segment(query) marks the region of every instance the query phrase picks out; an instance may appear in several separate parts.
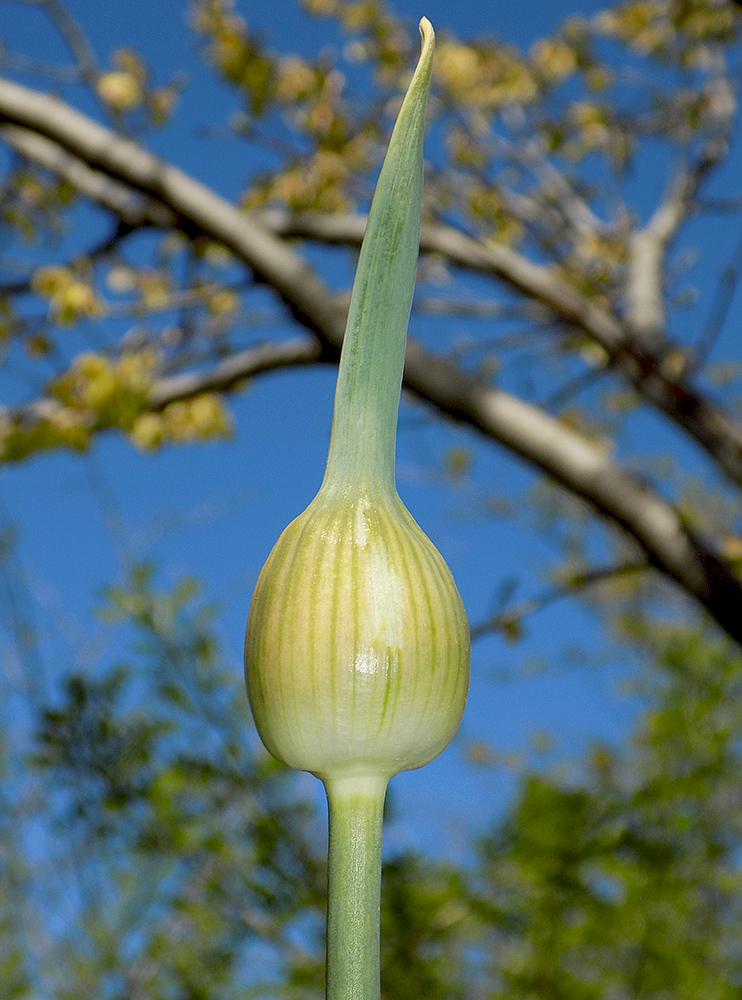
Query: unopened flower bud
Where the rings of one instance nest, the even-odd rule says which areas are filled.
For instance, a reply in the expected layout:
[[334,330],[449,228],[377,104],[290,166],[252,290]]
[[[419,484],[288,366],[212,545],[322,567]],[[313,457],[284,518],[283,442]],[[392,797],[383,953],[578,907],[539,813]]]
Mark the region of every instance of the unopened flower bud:
[[469,650],[468,627],[462,603],[449,570],[440,555],[396,496],[382,498],[361,492],[355,495],[322,490],[309,508],[285,529],[262,571],[251,606],[247,635],[247,672],[250,700],[258,729],[267,748],[286,764],[321,775],[350,772],[390,775],[426,764],[446,747],[456,731],[466,699]]
[[308,508],[284,530],[262,570],[254,594],[247,626],[245,658],[249,697],[258,731],[270,753],[293,767],[310,771],[327,781],[348,775],[389,777],[400,770],[421,767],[444,749],[457,729],[466,700],[469,662],[469,631],[461,599],[444,560],[404,507],[394,484],[394,446],[406,335],[418,250],[422,197],[422,147],[433,44],[432,27],[423,21],[423,53],[400,112],[374,198],[354,285],[339,372],[328,465],[322,487]]

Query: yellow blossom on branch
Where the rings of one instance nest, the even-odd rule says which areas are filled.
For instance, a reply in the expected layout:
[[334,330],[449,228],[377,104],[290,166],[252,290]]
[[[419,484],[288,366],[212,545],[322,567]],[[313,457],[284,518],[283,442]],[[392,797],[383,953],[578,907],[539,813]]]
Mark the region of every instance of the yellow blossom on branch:
[[142,102],[142,90],[138,81],[134,75],[127,71],[119,70],[105,73],[98,79],[97,90],[100,97],[109,107],[118,112],[130,111]]
[[577,59],[574,49],[559,39],[542,39],[535,43],[531,50],[531,57],[536,68],[546,81],[550,83],[560,82],[572,74],[577,69]]
[[49,301],[51,319],[66,326],[81,318],[92,317],[100,314],[101,307],[94,290],[90,284],[69,267],[59,266],[40,267],[34,274],[31,284],[32,290]]

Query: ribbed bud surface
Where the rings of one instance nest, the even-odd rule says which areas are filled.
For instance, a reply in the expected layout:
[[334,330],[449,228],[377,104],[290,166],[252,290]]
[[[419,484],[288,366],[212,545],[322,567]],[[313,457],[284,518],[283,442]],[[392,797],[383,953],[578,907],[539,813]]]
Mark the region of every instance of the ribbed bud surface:
[[424,765],[444,749],[457,729],[466,700],[469,663],[469,631],[463,605],[447,565],[396,495],[381,498],[321,491],[309,507],[283,531],[260,575],[249,612],[245,651],[246,675],[252,711],[261,737],[271,753],[292,767],[308,770],[323,778],[348,773],[390,775]]

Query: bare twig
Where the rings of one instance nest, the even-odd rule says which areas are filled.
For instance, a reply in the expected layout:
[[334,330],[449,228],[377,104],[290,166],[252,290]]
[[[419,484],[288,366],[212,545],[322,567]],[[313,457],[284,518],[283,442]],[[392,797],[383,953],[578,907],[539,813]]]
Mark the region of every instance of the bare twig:
[[493,631],[511,633],[519,628],[524,618],[529,617],[562,599],[575,596],[597,584],[626,576],[645,572],[651,566],[644,560],[633,560],[618,565],[594,568],[578,574],[573,574],[567,582],[548,587],[539,594],[516,605],[507,610],[500,611],[472,627],[470,632],[473,641]]
[[522,302],[514,303],[505,303],[488,300],[442,298],[426,297],[416,297],[413,307],[414,311],[430,315],[463,317],[479,319],[517,319],[521,320],[532,319],[534,322],[552,317],[544,310],[539,308],[537,303]]
[[279,344],[269,343],[241,351],[218,363],[212,368],[202,372],[190,372],[159,379],[154,385],[148,396],[148,404],[154,410],[162,409],[171,402],[189,398],[205,392],[226,391],[248,378],[276,369],[314,364],[322,360],[322,349],[318,341],[305,338],[295,338]]
[[508,140],[505,136],[488,126],[487,135],[495,150],[507,161],[520,165],[540,182],[545,204],[555,206],[570,229],[577,234],[606,234],[614,227],[597,216],[584,199],[580,197],[566,178],[548,159],[540,142],[530,137],[521,142]]
[[79,66],[62,66],[45,62],[31,58],[20,53],[13,53],[0,48],[0,66],[7,70],[26,74],[43,79],[67,82],[75,82],[81,80],[81,72]]
[[742,278],[742,231],[729,260],[721,274],[707,320],[693,351],[691,368],[695,373],[703,369],[713,348],[725,325],[737,289]]
[[723,197],[715,196],[707,196],[697,199],[697,205],[699,212],[725,214],[737,212],[742,208],[742,196],[738,195],[736,196]]
[[3,0],[3,2],[12,2],[39,7],[45,11],[67,45],[79,68],[80,75],[88,84],[94,92],[99,73],[95,55],[84,33],[70,13],[59,0]]
[[[208,284],[171,293],[151,305],[141,300],[117,303],[105,303],[103,307],[104,314],[109,317],[129,317],[138,318],[171,312],[180,309],[203,305],[217,292],[226,290],[241,291],[250,283],[243,281],[238,283],[231,283],[212,282]],[[272,322],[275,318],[266,311],[256,311],[248,315],[243,313],[240,318],[241,323],[248,319],[254,322]]]
[[570,379],[541,403],[546,412],[553,412],[557,411],[581,392],[590,387],[606,375],[608,370],[604,367],[592,367]]

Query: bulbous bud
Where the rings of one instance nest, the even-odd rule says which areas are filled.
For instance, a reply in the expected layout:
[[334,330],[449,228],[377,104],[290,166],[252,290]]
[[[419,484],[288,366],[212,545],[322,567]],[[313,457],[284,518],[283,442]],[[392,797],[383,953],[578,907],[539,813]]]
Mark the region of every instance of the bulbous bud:
[[397,495],[377,497],[321,491],[309,507],[283,531],[259,576],[248,617],[245,652],[246,678],[253,715],[262,740],[273,755],[292,767],[310,771],[323,779],[345,774],[390,775],[427,764],[448,745],[458,726],[466,700],[469,666],[469,631],[461,598],[444,560],[412,518]]
[[469,659],[469,631],[461,599],[445,562],[403,506],[394,486],[394,452],[397,414],[418,251],[423,189],[423,140],[434,45],[433,26],[421,20],[422,54],[401,107],[373,198],[353,288],[338,375],[330,446],[324,482],[315,500],[281,535],[260,575],[248,618],[245,656],[248,691],[257,728],[267,748],[288,765],[313,772],[327,783],[346,776],[390,777],[401,770],[420,767],[440,753],[456,731],[466,700]]

